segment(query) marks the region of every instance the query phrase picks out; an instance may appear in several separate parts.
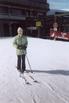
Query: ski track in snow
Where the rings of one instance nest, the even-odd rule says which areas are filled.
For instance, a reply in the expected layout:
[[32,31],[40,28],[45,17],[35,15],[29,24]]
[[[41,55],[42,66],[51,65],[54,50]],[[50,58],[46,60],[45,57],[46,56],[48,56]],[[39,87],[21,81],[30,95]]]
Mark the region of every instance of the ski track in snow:
[[54,97],[61,98],[59,99],[63,101],[63,103],[68,103],[68,102],[65,98],[64,100],[64,96],[60,95],[60,93],[57,93],[59,92],[54,89],[56,88],[52,88],[54,87],[49,83],[44,83],[46,82],[42,83],[44,85],[48,87],[53,94],[54,95],[56,96]]
[[[1,39],[0,42],[0,49],[1,47],[0,54],[0,59],[1,57],[0,64],[0,102],[3,103],[69,103],[69,91],[68,87],[69,83],[69,76],[61,75],[46,73],[34,73],[32,74],[36,81],[37,80],[39,83],[32,82],[34,81],[26,74],[26,78],[28,79],[31,84],[32,85],[29,85],[25,84],[24,80],[23,79],[19,77],[19,73],[16,69],[15,67],[16,63],[16,55],[15,50],[12,45],[13,38],[8,38],[6,39]],[[48,42],[44,40],[42,40],[40,41],[44,42]],[[40,40],[38,38],[38,44]],[[28,65],[27,63],[27,68],[29,68]],[[32,40],[33,41],[33,40],[36,41],[36,39],[34,39]],[[31,40],[32,39],[29,39],[30,42]],[[28,51],[29,53],[29,49],[28,47]],[[33,47],[33,44],[29,44],[32,45]],[[49,40],[48,44],[50,42]],[[41,63],[40,61],[39,65]],[[53,42],[55,41],[50,41]],[[56,45],[58,44],[53,44]],[[65,64],[64,66],[66,66]],[[66,43],[65,44],[66,46]],[[42,45],[41,46],[42,48]],[[68,65],[67,66],[68,68]]]

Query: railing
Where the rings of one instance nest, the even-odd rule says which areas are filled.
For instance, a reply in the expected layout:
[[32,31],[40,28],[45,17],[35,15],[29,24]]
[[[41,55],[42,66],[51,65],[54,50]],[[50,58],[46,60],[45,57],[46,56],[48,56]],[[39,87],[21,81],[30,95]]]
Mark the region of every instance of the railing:
[[61,32],[57,31],[57,32],[52,31],[50,34],[50,38],[51,37],[55,39],[62,39],[69,40],[69,32],[65,33],[67,32]]
[[18,1],[18,3],[29,2],[40,2],[38,3],[42,2],[40,3],[46,3],[48,1],[46,0],[0,0],[2,2],[11,2],[15,3],[13,2],[17,3]]
[[18,20],[25,20],[26,18],[26,17],[22,15],[23,16],[19,15],[20,16],[14,15],[2,14],[0,14],[0,19],[5,19]]
[[1,3],[0,4],[2,3],[2,4],[6,3],[4,4],[13,4],[11,3],[16,4],[27,6],[38,8],[47,9],[49,8],[49,6],[47,2],[45,2],[45,0],[44,1],[43,3],[43,0],[39,1],[41,0],[0,0]]

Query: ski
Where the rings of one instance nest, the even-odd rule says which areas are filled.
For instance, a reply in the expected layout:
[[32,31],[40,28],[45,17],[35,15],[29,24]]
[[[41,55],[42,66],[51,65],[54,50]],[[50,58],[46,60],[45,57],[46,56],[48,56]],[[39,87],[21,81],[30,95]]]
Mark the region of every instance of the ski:
[[28,76],[34,81],[32,82],[39,83],[35,78],[34,80],[34,77],[30,74],[27,72],[25,72],[29,75]]
[[31,83],[27,80],[23,74],[20,74],[20,76],[23,80],[24,78],[25,84],[27,84],[31,85]]
[[32,77],[34,76],[29,75],[29,76],[33,81],[34,82],[39,82]]
[[32,85],[29,81],[29,79],[28,81],[24,74],[26,73],[30,79],[33,79],[31,80],[35,83],[41,83],[38,81],[31,75],[33,73],[29,74],[30,73],[25,71],[24,73],[20,73],[19,77],[20,75],[20,78],[24,79],[26,85],[27,84]]

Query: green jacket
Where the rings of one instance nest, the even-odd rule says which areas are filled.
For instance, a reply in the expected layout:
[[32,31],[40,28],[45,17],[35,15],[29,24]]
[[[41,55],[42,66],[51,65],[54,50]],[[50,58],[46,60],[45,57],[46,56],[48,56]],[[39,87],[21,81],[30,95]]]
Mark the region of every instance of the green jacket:
[[23,35],[21,38],[18,34],[17,37],[16,35],[13,42],[13,46],[14,45],[16,49],[16,53],[17,55],[21,55],[26,54],[26,49],[28,44],[27,37]]

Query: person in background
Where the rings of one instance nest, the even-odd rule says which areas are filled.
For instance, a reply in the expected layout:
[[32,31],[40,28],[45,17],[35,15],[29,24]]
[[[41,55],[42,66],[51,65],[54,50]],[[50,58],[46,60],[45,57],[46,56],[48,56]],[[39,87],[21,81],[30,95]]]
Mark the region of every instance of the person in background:
[[17,59],[17,69],[22,75],[26,69],[25,60],[27,47],[28,44],[27,37],[22,34],[24,34],[23,31],[22,27],[18,27],[17,32],[17,34],[14,38],[13,44],[16,49]]

